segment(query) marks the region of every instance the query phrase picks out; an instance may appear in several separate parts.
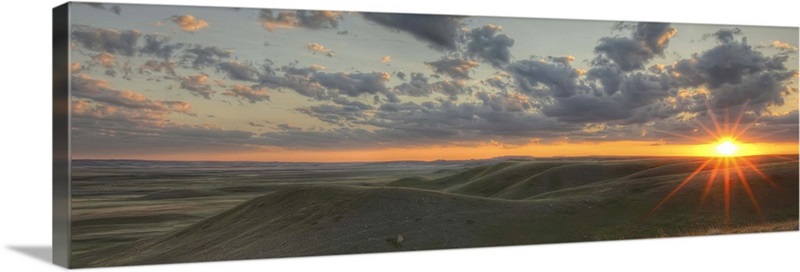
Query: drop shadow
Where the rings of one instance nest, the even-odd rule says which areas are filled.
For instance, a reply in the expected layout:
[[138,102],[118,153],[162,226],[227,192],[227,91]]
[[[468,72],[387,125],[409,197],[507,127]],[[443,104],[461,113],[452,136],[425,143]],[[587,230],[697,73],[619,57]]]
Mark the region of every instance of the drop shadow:
[[38,260],[48,263],[52,263],[52,246],[8,246],[9,249],[13,250]]

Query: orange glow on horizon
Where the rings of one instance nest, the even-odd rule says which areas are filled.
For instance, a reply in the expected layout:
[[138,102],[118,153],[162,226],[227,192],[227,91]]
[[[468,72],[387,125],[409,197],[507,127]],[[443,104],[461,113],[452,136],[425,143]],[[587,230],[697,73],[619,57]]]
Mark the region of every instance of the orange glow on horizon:
[[[532,144],[516,146],[506,146],[495,143],[488,143],[471,146],[429,146],[359,150],[324,150],[256,149],[244,152],[195,152],[130,154],[89,154],[72,157],[76,159],[128,159],[194,161],[272,161],[295,162],[364,162],[414,160],[424,161],[485,159],[504,156],[560,157],[593,156],[663,156],[686,157],[707,157],[716,152],[717,143],[696,145],[688,144],[663,144],[647,141],[617,141],[613,142],[590,143]],[[745,156],[773,154],[798,154],[798,143],[737,143],[738,148],[736,156]]]

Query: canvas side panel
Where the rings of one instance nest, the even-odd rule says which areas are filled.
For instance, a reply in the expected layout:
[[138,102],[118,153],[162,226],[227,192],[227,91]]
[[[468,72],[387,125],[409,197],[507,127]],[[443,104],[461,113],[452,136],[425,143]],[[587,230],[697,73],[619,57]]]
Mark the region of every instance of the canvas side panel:
[[65,267],[69,267],[70,245],[70,162],[69,135],[70,131],[69,118],[69,2],[53,9],[52,47],[53,64],[52,68],[53,82],[53,136],[53,181],[53,208],[53,231],[52,235],[53,241],[53,250],[52,255],[53,263]]

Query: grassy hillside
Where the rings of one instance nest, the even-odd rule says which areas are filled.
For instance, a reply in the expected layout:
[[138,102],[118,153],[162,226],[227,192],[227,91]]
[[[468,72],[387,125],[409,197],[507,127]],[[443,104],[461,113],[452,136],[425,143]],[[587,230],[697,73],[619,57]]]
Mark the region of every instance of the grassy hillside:
[[652,208],[703,162],[696,159],[643,159],[637,160],[525,162],[517,161],[476,167],[440,178],[409,177],[390,182],[383,186],[359,186],[332,184],[315,184],[288,187],[272,186],[269,194],[257,197],[203,220],[170,232],[75,255],[75,266],[101,266],[203,261],[453,248],[624,239],[764,231],[797,230],[798,206],[798,160],[754,159],[758,166],[778,187],[772,187],[753,171],[743,171],[763,213],[763,219],[755,210],[738,179],[733,180],[730,221],[725,219],[722,181],[715,182],[703,206],[699,203],[711,171],[704,171],[658,210],[648,216]]

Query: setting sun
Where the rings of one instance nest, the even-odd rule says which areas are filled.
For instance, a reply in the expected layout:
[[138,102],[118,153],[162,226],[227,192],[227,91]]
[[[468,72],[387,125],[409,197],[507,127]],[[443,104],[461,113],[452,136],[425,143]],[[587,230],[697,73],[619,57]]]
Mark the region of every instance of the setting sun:
[[739,149],[737,145],[730,141],[723,141],[723,142],[717,145],[716,148],[717,153],[722,156],[728,157],[736,155],[736,154],[738,150]]

